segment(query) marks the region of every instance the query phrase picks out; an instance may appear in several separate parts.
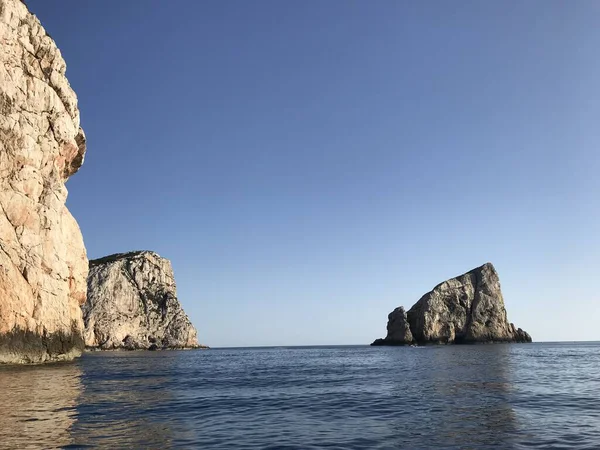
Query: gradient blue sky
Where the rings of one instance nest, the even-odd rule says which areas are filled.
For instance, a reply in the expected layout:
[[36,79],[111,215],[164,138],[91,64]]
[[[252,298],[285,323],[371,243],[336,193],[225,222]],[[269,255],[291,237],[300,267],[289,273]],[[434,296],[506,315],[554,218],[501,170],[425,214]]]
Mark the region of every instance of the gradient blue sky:
[[592,1],[451,2],[357,1],[288,1],[28,0],[28,5],[57,42],[67,62],[69,79],[78,96],[89,147],[84,166],[69,182],[68,206],[80,224],[90,258],[136,249],[152,249],[173,262],[181,302],[198,329],[201,342],[214,346],[324,344],[364,344],[384,335],[388,312],[400,304],[409,307],[438,282],[491,260],[499,271],[510,321],[530,332],[535,340],[600,340],[600,294],[594,283],[599,280],[600,106],[600,3]]

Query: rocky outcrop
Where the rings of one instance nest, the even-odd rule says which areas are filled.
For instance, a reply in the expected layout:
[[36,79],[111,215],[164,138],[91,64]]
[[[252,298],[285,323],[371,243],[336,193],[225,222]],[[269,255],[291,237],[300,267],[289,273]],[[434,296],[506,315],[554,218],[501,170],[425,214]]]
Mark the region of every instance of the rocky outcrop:
[[371,345],[409,345],[413,343],[414,339],[407,319],[407,315],[403,306],[398,307],[388,315],[387,331],[387,335],[385,339],[378,339]]
[[387,338],[375,341],[372,345],[399,345],[399,343],[412,343],[405,339],[400,339],[407,322],[414,341],[420,344],[481,343],[502,342],[532,342],[528,333],[508,322],[498,275],[491,262],[437,285],[434,289],[423,296],[408,312],[403,319],[398,307],[389,317]]
[[65,182],[82,165],[86,147],[76,97],[65,76],[66,66],[59,50],[36,18],[20,0],[0,0],[0,363],[33,363],[70,359],[81,354],[83,348],[81,304],[85,301],[88,264],[81,233],[77,224],[65,206],[67,194]]
[[115,349],[130,349],[199,348],[196,331],[177,300],[174,276],[170,261],[149,250],[113,255],[90,261],[87,300],[83,308],[85,327],[85,346],[106,350]]

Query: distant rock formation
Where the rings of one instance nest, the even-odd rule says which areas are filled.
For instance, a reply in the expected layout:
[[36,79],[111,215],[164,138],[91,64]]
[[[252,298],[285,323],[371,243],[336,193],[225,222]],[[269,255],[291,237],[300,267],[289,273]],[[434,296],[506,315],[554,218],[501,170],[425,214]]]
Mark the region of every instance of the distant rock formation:
[[491,262],[457,277],[450,279],[438,285],[431,291],[426,294],[405,314],[402,307],[398,308],[388,316],[388,333],[385,339],[377,339],[372,345],[404,345],[413,343],[424,344],[446,344],[508,342],[531,342],[532,340],[528,333],[508,322],[498,275]]
[[142,349],[195,348],[199,347],[196,330],[191,323],[177,299],[175,281],[170,261],[151,251],[138,251],[129,253],[117,254],[90,261],[87,300],[83,308],[85,327],[85,346],[104,350],[117,349]]
[[82,166],[86,147],[76,97],[65,76],[66,66],[59,50],[36,18],[20,0],[0,0],[0,363],[34,363],[71,359],[80,355],[83,349],[81,304],[85,301],[88,263],[81,233],[75,220],[65,206],[67,194],[64,182]]

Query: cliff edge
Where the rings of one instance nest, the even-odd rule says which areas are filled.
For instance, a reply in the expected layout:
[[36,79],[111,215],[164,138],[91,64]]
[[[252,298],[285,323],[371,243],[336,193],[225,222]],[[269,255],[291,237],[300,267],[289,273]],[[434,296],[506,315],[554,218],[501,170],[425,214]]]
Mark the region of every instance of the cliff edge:
[[0,363],[33,363],[71,359],[80,355],[83,348],[81,304],[85,301],[88,263],[81,233],[75,220],[64,205],[68,194],[64,182],[82,166],[86,148],[76,97],[65,76],[66,66],[59,50],[36,18],[20,0],[0,0]]
[[151,251],[137,251],[128,253],[116,254],[90,261],[87,300],[83,308],[85,327],[85,343],[87,347],[106,350],[117,349],[156,349],[179,348],[198,348],[197,332],[182,308],[177,298],[174,276],[170,261]]

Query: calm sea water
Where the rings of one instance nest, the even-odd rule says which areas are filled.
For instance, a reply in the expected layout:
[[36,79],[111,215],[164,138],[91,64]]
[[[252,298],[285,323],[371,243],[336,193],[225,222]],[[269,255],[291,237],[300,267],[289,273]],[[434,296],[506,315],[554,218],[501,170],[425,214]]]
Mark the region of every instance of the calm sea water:
[[57,447],[251,449],[395,449],[399,448],[496,449],[596,449],[600,448],[600,343],[461,346],[414,348],[328,347],[296,348],[225,349],[174,352],[89,353],[76,362],[39,367],[0,368],[0,448],[53,448]]

